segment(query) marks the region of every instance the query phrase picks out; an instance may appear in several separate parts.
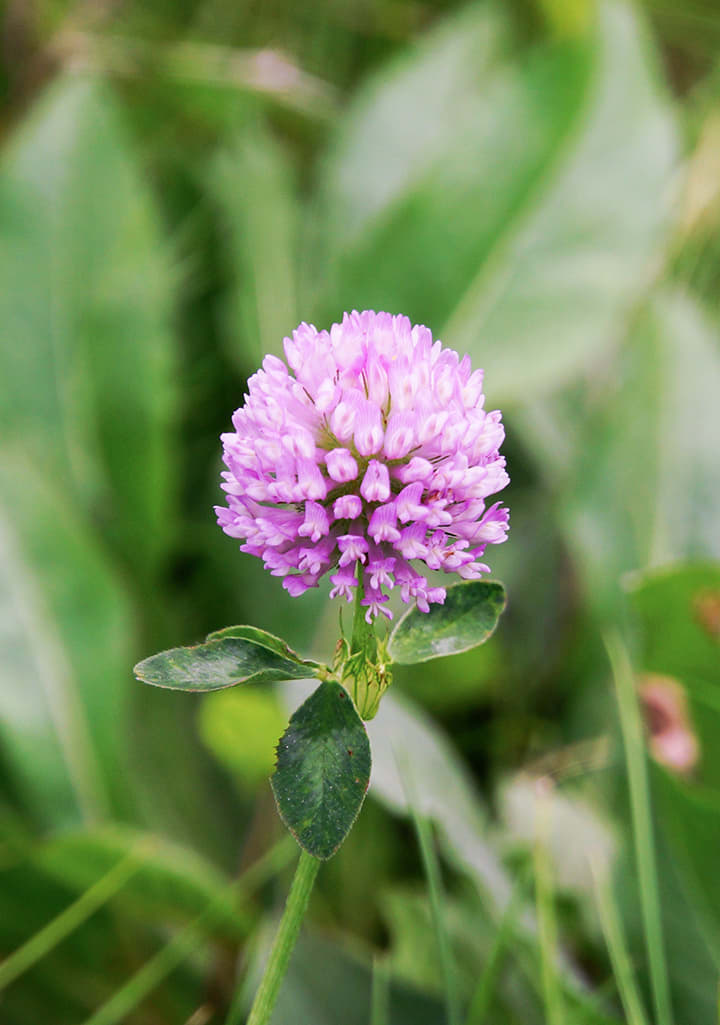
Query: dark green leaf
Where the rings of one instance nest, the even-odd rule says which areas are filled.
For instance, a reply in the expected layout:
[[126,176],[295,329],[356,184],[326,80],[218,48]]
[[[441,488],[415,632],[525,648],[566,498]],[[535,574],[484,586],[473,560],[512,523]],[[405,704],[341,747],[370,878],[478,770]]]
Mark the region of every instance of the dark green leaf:
[[210,633],[205,640],[209,642],[229,638],[240,638],[265,648],[286,659],[309,666],[315,666],[319,664],[309,660],[304,660],[280,638],[262,629],[248,625],[239,625],[224,628]]
[[412,664],[465,651],[485,642],[493,633],[506,604],[506,595],[502,584],[494,581],[471,581],[448,587],[444,605],[431,605],[429,613],[424,613],[414,607],[399,620],[390,637],[389,652],[394,662]]
[[271,783],[281,817],[299,843],[307,852],[320,859],[329,859],[344,840],[360,810],[369,782],[371,763],[370,748],[366,730],[347,692],[336,681],[325,681],[295,712],[278,746],[277,768]]
[[194,646],[174,648],[151,656],[136,665],[134,671],[138,679],[154,686],[190,691],[204,692],[234,686],[241,683],[260,683],[292,679],[303,679],[314,675],[318,664],[289,658],[266,647],[243,638],[229,636]]

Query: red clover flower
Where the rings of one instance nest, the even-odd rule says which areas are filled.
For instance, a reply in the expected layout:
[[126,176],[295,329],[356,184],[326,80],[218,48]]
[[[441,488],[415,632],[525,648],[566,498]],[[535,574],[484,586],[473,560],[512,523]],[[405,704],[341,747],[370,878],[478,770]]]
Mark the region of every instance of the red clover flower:
[[445,588],[431,585],[412,563],[475,580],[490,568],[480,561],[487,545],[505,541],[509,512],[498,502],[487,507],[486,500],[509,484],[505,458],[498,453],[505,434],[499,411],[484,411],[483,370],[472,371],[470,359],[442,346],[425,326],[412,326],[408,317],[356,310],[325,332],[303,322],[283,344],[287,363],[269,354],[249,381],[244,405],[233,414],[233,432],[223,434],[226,506],[215,507],[219,524],[228,536],[245,540],[240,550],[259,557],[293,597],[301,594],[330,572],[331,596],[350,600],[361,583],[367,623],[380,612],[391,619],[388,592],[397,586],[405,603],[414,600],[421,611],[445,600]]
[[[244,403],[233,415],[233,431],[222,435],[226,468],[222,475],[227,504],[216,508],[219,525],[230,536],[242,540],[241,550],[259,558],[294,597],[330,575],[331,596],[355,601],[351,634],[340,636],[328,664],[301,657],[280,638],[255,625],[227,626],[208,635],[206,641],[153,654],[134,667],[137,678],[152,685],[200,693],[243,684],[314,678],[319,684],[294,713],[276,749],[276,766],[271,782],[280,815],[302,849],[287,906],[247,1022],[267,1025],[320,862],[334,856],[358,816],[370,781],[372,753],[365,723],[376,715],[395,663],[410,665],[468,650],[488,640],[506,604],[505,590],[500,582],[477,580],[489,568],[482,560],[486,547],[506,540],[509,512],[498,502],[486,502],[510,482],[499,449],[505,436],[500,413],[484,411],[483,372],[405,317],[367,311],[349,313],[325,332],[303,322],[284,342],[286,362],[270,354],[249,381]],[[393,618],[387,604],[394,588],[412,607],[384,637],[375,635],[377,614]],[[447,589],[430,582],[418,567],[466,578]]]

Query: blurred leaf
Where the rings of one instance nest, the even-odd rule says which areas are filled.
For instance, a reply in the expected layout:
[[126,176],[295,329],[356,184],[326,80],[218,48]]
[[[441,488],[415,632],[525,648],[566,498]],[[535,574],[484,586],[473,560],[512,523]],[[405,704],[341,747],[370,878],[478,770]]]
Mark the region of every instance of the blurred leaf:
[[[208,965],[219,949],[208,942],[234,945],[246,938],[253,920],[242,902],[244,890],[188,849],[179,848],[153,835],[116,827],[99,830],[64,832],[38,844],[29,844],[21,862],[3,870],[0,889],[0,948],[4,953],[12,951],[68,908],[78,896],[86,904],[88,891],[124,860],[137,859],[137,872],[104,908],[97,911],[3,994],[2,1024],[17,1025],[48,1019],[55,1025],[76,1025],[117,992],[140,965],[147,964],[168,936],[177,937],[188,923],[194,923],[195,944],[187,965],[152,998],[153,1013],[162,1021],[186,1021],[201,999]],[[122,1022],[141,1020],[122,1016]]]
[[499,857],[488,843],[485,811],[468,772],[441,729],[405,697],[389,692],[384,695],[378,715],[367,725],[374,757],[370,794],[395,812],[407,816],[411,814],[408,793],[412,794],[418,814],[433,821],[439,828],[442,839],[458,864],[476,883],[495,909],[502,909],[509,899],[511,888],[509,879]]
[[168,545],[169,479],[168,450],[172,389],[170,276],[150,197],[137,172],[112,96],[102,84],[77,77],[60,78],[52,84],[10,143],[0,163],[0,278],[0,318],[7,341],[0,353],[0,376],[5,383],[0,396],[0,429],[7,439],[17,439],[42,467],[65,478],[132,565],[136,577],[152,569]]
[[638,618],[642,645],[642,665],[649,671],[677,676],[681,679],[696,678],[716,686],[720,684],[720,565],[675,566],[634,576],[628,583],[633,610]]
[[5,761],[24,803],[34,818],[45,827],[65,824],[81,817],[94,818],[105,812],[110,789],[122,808],[128,801],[124,746],[126,722],[125,690],[132,640],[128,603],[105,557],[86,526],[52,488],[47,478],[5,448],[0,455],[0,626],[3,656],[0,677],[0,733]]
[[[441,729],[405,698],[388,692],[383,698],[379,714],[368,725],[373,755],[373,770],[370,794],[397,813],[407,816],[411,814],[408,794],[412,796],[417,812],[437,825],[443,848],[453,864],[473,881],[492,919],[497,919],[509,904],[512,894],[511,880],[498,852],[488,837],[487,815],[470,775]],[[592,1009],[580,974],[563,953],[559,960],[565,998],[573,1006],[580,1022],[608,1022],[609,1018]],[[537,928],[532,914],[525,909],[518,923],[516,942],[537,942]]]
[[344,307],[365,306],[406,312],[414,321],[429,323],[446,343],[475,356],[487,372],[492,395],[504,400],[525,400],[528,394],[559,386],[585,367],[609,341],[655,267],[667,225],[666,196],[675,158],[675,135],[669,107],[661,98],[645,38],[630,6],[612,0],[598,5],[597,21],[588,40],[548,44],[533,53],[510,56],[501,16],[491,8],[479,5],[461,12],[393,66],[378,73],[354,105],[331,149],[323,185],[328,194],[329,254],[320,279],[329,278],[323,304],[335,314]]
[[505,590],[501,584],[493,581],[468,581],[448,587],[444,604],[431,606],[427,614],[413,607],[400,619],[390,635],[389,652],[393,660],[405,664],[412,664],[467,651],[483,643],[491,636],[506,605]]
[[[368,958],[345,951],[337,941],[305,934],[300,939],[294,952],[271,1021],[271,1025],[296,1025],[307,1022],[314,1025],[367,1025],[370,1015],[371,972]],[[441,1005],[430,993],[392,980],[390,987],[390,1020],[393,1025],[436,1025],[442,1018]]]
[[[400,978],[428,989],[439,996],[443,992],[443,983],[430,908],[426,894],[402,890],[383,892],[381,904],[383,917],[391,936],[389,957],[393,972]],[[453,951],[457,961],[463,951],[478,960],[486,953],[486,939],[478,925],[477,916],[471,913],[471,908],[465,908],[463,925],[471,924],[465,937],[468,943],[461,945],[455,942]],[[445,900],[446,918],[457,917],[458,905]],[[456,923],[452,921],[447,926],[454,932]]]
[[224,319],[228,349],[242,367],[260,363],[265,353],[281,354],[282,340],[297,324],[296,288],[297,202],[289,164],[279,144],[261,123],[244,129],[211,164],[209,183],[219,207],[225,244],[224,257],[231,272]]
[[[530,852],[539,846],[543,847],[551,864],[555,888],[559,890],[589,895],[593,889],[592,872],[597,869],[608,871],[613,865],[618,845],[616,834],[599,807],[585,797],[580,788],[543,788],[543,781],[522,773],[503,782],[496,799],[505,828],[505,836],[508,842],[521,845]],[[574,837],[570,845],[568,837]]]
[[218,916],[213,918],[213,929],[219,935],[236,940],[245,936],[249,928],[247,913],[242,911],[230,888],[230,881],[209,862],[192,850],[172,843],[157,836],[115,825],[93,830],[62,832],[37,847],[31,854],[33,863],[46,874],[80,894],[112,868],[125,854],[134,853],[140,865],[114,902],[120,912],[153,924],[162,920],[182,922],[201,913],[211,901],[218,906]]
[[251,688],[235,688],[208,695],[202,704],[200,712],[200,732],[205,743],[220,763],[245,785],[253,786],[272,774],[275,763],[275,750],[279,740],[287,725],[287,716],[276,695],[270,691]]
[[437,715],[460,713],[471,708],[476,709],[480,703],[491,700],[495,682],[502,678],[508,667],[503,647],[498,643],[476,648],[456,656],[449,665],[447,675],[443,674],[443,687],[438,689],[437,665],[432,661],[414,664],[411,668],[395,661],[392,668],[393,686],[408,694],[432,714]]
[[134,671],[138,680],[154,686],[187,691],[211,691],[246,683],[259,683],[292,679],[305,679],[319,667],[317,663],[291,658],[290,649],[285,648],[286,654],[280,654],[268,647],[240,637],[225,636],[220,639],[189,647],[178,647],[150,656],[136,665]]
[[[705,903],[714,883],[708,877],[706,890],[696,889],[687,858],[692,858],[698,868],[710,854],[716,830],[711,818],[701,813],[705,794],[698,794],[699,802],[693,800],[694,786],[689,788],[650,763],[653,804],[657,829],[657,849],[663,925],[663,939],[671,984],[674,1021],[716,1025],[718,961],[718,944],[709,922],[716,910]],[[643,932],[639,917],[635,874],[632,870],[628,851],[617,865],[615,884],[619,896],[618,905],[630,937],[630,945],[636,972],[647,987],[647,976],[642,966]],[[712,808],[709,802],[705,810],[709,814]]]
[[[191,958],[197,959],[198,951],[203,941],[203,933],[210,933],[218,917],[225,910],[217,898],[208,903],[205,909],[182,929],[175,932],[159,950],[118,987],[101,1007],[97,1008],[84,1025],[119,1025],[128,1021],[129,1015],[178,968],[181,963]],[[286,865],[296,852],[295,846],[288,836],[284,838],[243,873],[229,888],[221,892],[220,897],[225,899],[226,905],[229,890],[247,895]]]
[[[716,788],[720,787],[720,566],[711,564],[694,564],[634,575],[629,582],[632,609],[635,613],[640,636],[640,664],[661,685],[668,676],[667,687],[682,685],[680,693],[688,699],[691,712],[688,723],[683,726],[697,740],[700,759],[693,775],[704,784]],[[661,732],[681,725],[673,722],[663,722]]]
[[50,954],[65,940],[78,930],[100,909],[119,892],[138,867],[132,856],[122,858],[104,875],[83,892],[74,902],[64,907],[62,911],[26,940],[0,963],[0,991],[5,989]]
[[[499,56],[509,44],[507,28],[498,11],[474,7],[447,21],[412,49],[381,70],[359,91],[329,147],[322,185],[327,194],[331,255],[338,259],[346,242],[348,260],[353,250],[372,246],[371,233],[382,228],[383,217],[394,218],[443,159],[456,156],[453,146],[459,140],[467,147],[467,129],[487,132],[493,123],[479,103],[480,91],[489,86]],[[372,263],[364,270],[367,277],[377,268]],[[353,259],[354,266],[361,263],[359,255]]]
[[271,783],[281,818],[303,849],[313,856],[324,860],[330,858],[342,843],[360,811],[369,782],[371,763],[370,747],[365,727],[344,688],[335,681],[329,680],[320,685],[293,715],[277,749],[277,767]]
[[[663,562],[720,555],[716,510],[720,507],[720,407],[716,401],[720,388],[720,357],[716,330],[696,301],[682,292],[667,289],[655,297],[636,323],[618,364],[609,369],[612,380],[594,383],[592,390],[562,410],[558,405],[557,431],[566,436],[576,435],[578,422],[585,424],[574,451],[574,465],[560,486],[560,509],[590,603],[605,616],[619,613],[619,577],[628,571]],[[525,424],[526,438],[543,456],[551,436],[543,437],[534,418]]]
[[[388,958],[394,975],[437,994],[442,988],[429,905],[426,896],[396,887],[382,893],[383,916],[392,937]],[[446,895],[444,903],[447,926],[452,942],[454,956],[464,996],[468,1001],[476,986],[480,967],[485,965],[493,947],[497,929],[496,924],[484,917],[480,908],[463,893],[462,898]],[[495,992],[490,994],[491,1012],[485,1020],[496,1022],[540,1023],[543,1019],[538,1002],[524,978],[519,965],[512,963],[496,982]]]
[[657,428],[655,454],[657,468],[656,515],[651,555],[654,562],[720,556],[720,535],[716,514],[720,506],[720,403],[720,335],[717,326],[691,296],[680,291],[665,291],[653,302],[638,348],[644,344],[647,370],[653,382]]
[[653,770],[653,783],[659,805],[661,823],[680,870],[685,875],[693,907],[709,928],[712,939],[711,950],[720,966],[720,879],[714,867],[720,839],[720,795],[706,788],[688,785],[660,767]]

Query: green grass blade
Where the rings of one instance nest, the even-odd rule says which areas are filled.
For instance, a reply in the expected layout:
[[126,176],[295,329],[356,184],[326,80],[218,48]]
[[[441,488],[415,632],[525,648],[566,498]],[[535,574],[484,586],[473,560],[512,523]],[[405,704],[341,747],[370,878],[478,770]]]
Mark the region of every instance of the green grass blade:
[[612,966],[614,976],[627,1021],[627,1025],[649,1025],[635,980],[633,967],[629,954],[611,884],[606,871],[602,868],[592,865],[598,911],[601,924]]
[[245,1008],[250,1005],[252,998],[252,991],[250,985],[250,981],[247,976],[242,984],[237,985],[229,1009],[225,1025],[243,1025],[245,1018]]
[[[203,939],[203,930],[212,925],[217,914],[224,914],[224,900],[227,894],[223,893],[215,900],[211,901],[203,911],[149,960],[119,989],[85,1021],[82,1025],[117,1025],[125,1020],[150,993],[184,960],[188,957]],[[292,860],[297,850],[295,842],[289,836],[284,838],[244,872],[229,889],[238,895],[247,896]]]
[[0,964],[0,992],[44,957],[96,912],[124,886],[141,865],[135,853],[130,853],[119,861],[113,868],[90,887],[76,900]]
[[524,895],[524,879],[519,879],[516,884],[509,902],[500,921],[490,950],[470,1003],[464,1025],[482,1025],[486,1020],[507,948],[514,932]]
[[629,784],[633,833],[640,890],[641,906],[654,1007],[657,1025],[672,1025],[673,1019],[662,932],[658,879],[655,857],[646,759],[641,720],[636,697],[633,671],[626,648],[617,634],[611,634],[605,641],[614,677]]
[[419,814],[413,804],[412,814],[427,883],[431,912],[444,984],[447,1021],[448,1025],[459,1025],[461,1020],[454,960],[446,925],[443,903],[444,894],[440,869],[429,822]]
[[446,926],[443,903],[444,894],[439,864],[433,841],[430,823],[420,813],[411,778],[406,766],[402,765],[396,754],[396,761],[415,829],[427,884],[431,913],[438,951],[441,973],[443,978],[447,1025],[460,1025],[461,1019],[457,981],[452,951]]
[[177,935],[141,968],[97,1010],[85,1021],[83,1025],[114,1025],[125,1020],[144,998],[164,980],[196,947],[202,940],[201,926],[211,924],[213,907],[204,912]]
[[390,1025],[390,1003],[389,996],[390,975],[387,962],[383,957],[376,955],[373,960],[370,1025]]
[[558,943],[552,874],[546,843],[550,811],[549,803],[539,794],[537,811],[538,821],[538,832],[535,842],[533,859],[535,875],[536,909],[538,924],[538,944],[540,963],[543,1000],[546,1014],[547,1025],[565,1025],[565,1012],[562,985],[559,975],[558,962]]

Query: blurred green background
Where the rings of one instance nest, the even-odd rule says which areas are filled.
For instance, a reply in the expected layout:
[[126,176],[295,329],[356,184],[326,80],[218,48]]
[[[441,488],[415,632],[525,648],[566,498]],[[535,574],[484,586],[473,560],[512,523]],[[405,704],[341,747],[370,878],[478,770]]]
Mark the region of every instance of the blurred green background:
[[[3,1025],[208,1025],[241,1020],[292,872],[293,844],[284,842],[267,781],[292,694],[237,689],[200,698],[141,687],[130,670],[141,656],[246,621],[283,635],[302,652],[328,658],[337,635],[337,609],[324,591],[293,600],[216,526],[220,441],[264,352],[281,353],[282,338],[303,318],[324,327],[350,308],[401,311],[485,368],[488,406],[504,410],[511,536],[490,560],[511,598],[497,635],[480,651],[400,672],[372,728],[375,765],[369,800],[343,849],[324,869],[274,1020],[275,1025],[440,1025],[454,1000],[466,1025],[710,1025],[717,1022],[720,940],[720,570],[720,218],[720,17],[715,0],[513,0],[459,4],[451,0],[264,0],[7,0],[0,10],[0,955],[0,1018]],[[455,982],[444,975],[412,813],[431,822],[444,885],[439,901]],[[644,750],[649,751],[650,817],[643,793]],[[624,711],[622,743],[608,644]],[[646,725],[634,716],[636,682]],[[397,777],[399,756],[412,782]]]

